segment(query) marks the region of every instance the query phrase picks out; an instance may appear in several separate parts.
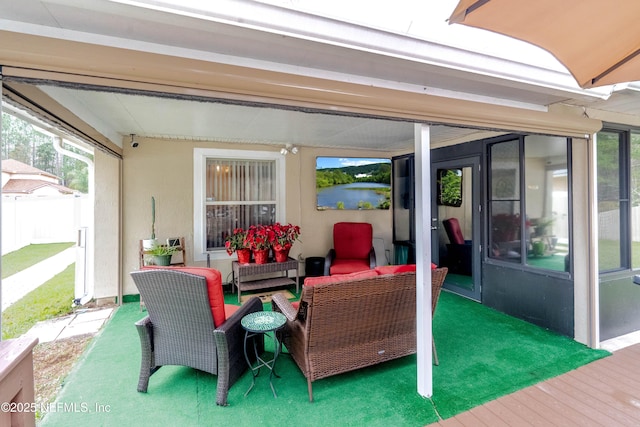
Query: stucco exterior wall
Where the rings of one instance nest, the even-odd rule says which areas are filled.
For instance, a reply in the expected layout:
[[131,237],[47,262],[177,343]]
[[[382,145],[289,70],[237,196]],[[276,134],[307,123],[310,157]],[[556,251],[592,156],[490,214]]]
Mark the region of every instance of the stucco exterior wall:
[[[280,146],[257,145],[137,138],[140,143],[136,149],[125,144],[123,156],[123,180],[127,184],[123,190],[123,295],[138,294],[128,273],[139,268],[138,252],[139,240],[149,238],[151,233],[151,196],[156,198],[156,238],[162,241],[170,237],[185,237],[187,250],[187,264],[204,266],[206,262],[194,262],[193,209],[193,148],[203,148],[279,151]],[[291,257],[324,256],[332,246],[332,224],[339,221],[359,221],[373,223],[374,239],[382,239],[385,249],[391,251],[392,247],[391,210],[354,211],[316,211],[315,170],[316,156],[359,157],[391,157],[391,153],[382,153],[378,151],[348,150],[302,147],[296,155],[289,154],[286,159],[286,221],[300,226],[302,231],[300,239],[292,248]],[[211,266],[221,271],[224,282],[230,280],[232,255],[219,260],[211,259]],[[300,274],[304,274],[304,266],[301,262]],[[117,289],[113,288],[114,296]]]
[[94,277],[93,290],[93,295],[96,299],[116,296],[118,295],[120,256],[119,244],[120,240],[120,217],[119,213],[120,197],[120,160],[99,150],[95,150],[94,154],[95,172],[95,204],[93,223],[95,247],[92,257],[94,261],[92,266],[88,262],[88,268],[93,268],[93,274],[88,270],[88,277]]

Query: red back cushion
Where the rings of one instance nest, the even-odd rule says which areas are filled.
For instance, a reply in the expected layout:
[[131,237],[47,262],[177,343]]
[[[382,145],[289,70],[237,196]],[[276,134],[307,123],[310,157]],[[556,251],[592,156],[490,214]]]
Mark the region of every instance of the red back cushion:
[[466,244],[457,218],[449,218],[451,219],[444,220],[443,223],[446,232],[449,239],[452,244],[462,244],[460,245]]
[[407,265],[394,265],[378,266],[374,269],[379,275],[390,274],[395,274],[407,272],[416,272],[416,264],[409,264]]
[[224,297],[223,292],[221,274],[218,270],[212,268],[200,267],[175,267],[153,266],[146,266],[142,269],[168,269],[192,274],[205,277],[207,286],[209,302],[215,327],[222,325],[225,321],[227,317],[225,311]]
[[310,287],[321,284],[329,284],[343,282],[351,280],[363,279],[366,278],[375,277],[379,274],[374,270],[366,270],[347,274],[339,274],[330,276],[326,276],[310,277],[305,279],[304,285]]
[[372,245],[372,225],[368,223],[348,222],[339,222],[334,225],[333,231],[334,247],[336,254],[336,258],[359,259],[368,258]]

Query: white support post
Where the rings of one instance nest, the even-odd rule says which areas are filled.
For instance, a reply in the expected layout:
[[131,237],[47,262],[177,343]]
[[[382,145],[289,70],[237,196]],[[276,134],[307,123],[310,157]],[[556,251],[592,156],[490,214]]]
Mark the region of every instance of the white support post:
[[416,294],[417,302],[416,306],[417,336],[417,383],[418,393],[424,397],[429,397],[433,394],[432,379],[432,332],[431,289],[431,187],[430,178],[431,174],[430,157],[430,126],[423,124],[414,124],[415,150],[415,210],[416,232]]
[[588,216],[589,220],[588,240],[589,256],[588,264],[589,268],[588,274],[589,304],[588,346],[592,348],[600,348],[600,309],[599,302],[600,298],[599,291],[599,262],[598,253],[599,249],[598,242],[598,220],[597,167],[597,134],[593,134],[590,138],[587,138],[588,154],[588,172],[589,188],[588,192],[589,208]]

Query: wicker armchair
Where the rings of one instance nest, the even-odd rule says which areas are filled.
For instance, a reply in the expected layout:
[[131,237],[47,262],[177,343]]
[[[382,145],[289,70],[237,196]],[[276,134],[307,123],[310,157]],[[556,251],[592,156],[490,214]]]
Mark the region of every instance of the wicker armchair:
[[[431,273],[432,275],[432,316],[434,315],[441,291],[443,285],[449,268],[443,267],[440,268],[432,269]],[[439,365],[439,363],[434,338],[432,332],[432,344],[433,356],[435,365]]]
[[[247,368],[243,348],[244,332],[240,322],[243,315],[264,309],[259,298],[253,298],[244,304],[218,327],[215,327],[208,295],[205,277],[182,272],[166,270],[133,271],[131,275],[148,310],[148,315],[135,324],[139,334],[141,345],[141,367],[138,385],[138,392],[146,392],[150,376],[161,367],[165,365],[178,365],[192,367],[218,376],[216,403],[223,406],[227,404],[228,390]],[[258,344],[260,350],[264,349],[262,339]]]

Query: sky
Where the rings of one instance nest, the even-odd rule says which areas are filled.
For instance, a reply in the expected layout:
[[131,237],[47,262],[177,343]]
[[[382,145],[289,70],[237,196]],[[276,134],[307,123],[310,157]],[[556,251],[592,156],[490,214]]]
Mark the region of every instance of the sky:
[[316,157],[316,169],[335,168],[339,168],[349,166],[358,166],[367,164],[378,163],[390,163],[390,159],[378,158],[350,158],[328,157]]

